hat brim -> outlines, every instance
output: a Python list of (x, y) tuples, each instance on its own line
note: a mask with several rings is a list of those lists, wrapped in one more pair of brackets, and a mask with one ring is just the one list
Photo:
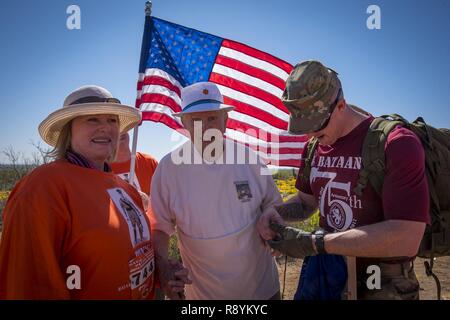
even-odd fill
[(180, 117), (186, 114), (189, 114), (203, 112), (224, 111), (230, 111), (234, 109), (234, 107), (230, 105), (224, 104), (213, 104), (207, 103), (209, 104), (203, 104), (198, 106), (198, 107), (187, 110), (172, 114), (173, 116)]
[(301, 104), (297, 102), (287, 101), (283, 101), (283, 103), (290, 112), (288, 127), (288, 132), (292, 134), (299, 135), (311, 133), (319, 131), (325, 123), (331, 116), (330, 110), (318, 110), (319, 106), (308, 104)]
[(48, 144), (53, 147), (55, 147), (62, 129), (68, 122), (80, 116), (106, 114), (118, 115), (119, 121), (119, 132), (123, 134), (140, 123), (142, 116), (139, 110), (130, 106), (114, 103), (85, 103), (64, 107), (57, 110), (52, 113), (45, 119), (41, 122), (38, 129), (42, 139)]
[(291, 115), (289, 119), (288, 128), (288, 132), (291, 134), (297, 135), (301, 135), (310, 133), (315, 132), (321, 128), (321, 123), (317, 124), (318, 123), (308, 120), (307, 121), (307, 117), (294, 117)]

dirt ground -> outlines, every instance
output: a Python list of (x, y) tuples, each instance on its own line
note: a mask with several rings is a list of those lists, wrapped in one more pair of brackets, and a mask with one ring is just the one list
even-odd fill
[[(415, 261), (414, 265), (417, 277), (420, 283), (420, 300), (437, 300), (436, 291), (436, 286), (433, 277), (427, 277), (425, 271), (423, 263), (425, 260), (418, 257)], [(296, 259), (288, 259), (286, 271), (286, 277), (284, 293), (284, 300), (292, 300), (297, 288), (301, 264), (302, 264), (302, 260)], [(441, 296), (443, 300), (450, 300), (450, 257), (444, 257), (436, 259), (433, 271), (439, 278), (441, 285)], [(283, 291), (283, 282), (285, 262), (284, 258), (277, 259), (281, 286), (281, 291)]]

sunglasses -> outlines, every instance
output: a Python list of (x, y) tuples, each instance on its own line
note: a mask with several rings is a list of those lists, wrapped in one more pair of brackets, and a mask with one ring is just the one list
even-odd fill
[(322, 126), (318, 129), (314, 131), (310, 132), (313, 133), (318, 132), (326, 128), (328, 125), (331, 118), (331, 116), (339, 101), (341, 97), (341, 95), (342, 89), (339, 89), (337, 96), (335, 100), (331, 106), (330, 107), (330, 111), (329, 116)]

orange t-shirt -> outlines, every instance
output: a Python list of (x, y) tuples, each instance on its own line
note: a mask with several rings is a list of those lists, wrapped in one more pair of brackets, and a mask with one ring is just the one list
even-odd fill
[(143, 211), (141, 198), (134, 188), (114, 174), (77, 166), (63, 160), (59, 160), (35, 169), (15, 186), (3, 212), (4, 226), (0, 248), (0, 299), (151, 299), (154, 295), (154, 254), (150, 237), (150, 221)]
[[(157, 160), (149, 155), (138, 152), (136, 154), (135, 171), (139, 184), (140, 190), (148, 195), (150, 194), (151, 186), (151, 181), (154, 173), (158, 164)], [(127, 176), (130, 170), (130, 159), (129, 161), (120, 163), (112, 163), (111, 166), (113, 172), (120, 175), (122, 177), (128, 180)], [(123, 177), (124, 175), (127, 177)]]

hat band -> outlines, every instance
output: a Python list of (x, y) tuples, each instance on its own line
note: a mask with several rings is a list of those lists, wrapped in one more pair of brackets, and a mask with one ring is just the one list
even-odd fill
[(209, 99), (202, 99), (204, 100), (199, 100), (187, 105), (183, 110), (183, 112), (194, 106), (201, 104), (212, 103), (217, 103), (222, 104), (222, 102), (217, 100)]
[(69, 104), (70, 105), (80, 104), (91, 103), (115, 103), (119, 104), (121, 103), (119, 99), (115, 98), (105, 98), (94, 96), (88, 96), (76, 100)]

